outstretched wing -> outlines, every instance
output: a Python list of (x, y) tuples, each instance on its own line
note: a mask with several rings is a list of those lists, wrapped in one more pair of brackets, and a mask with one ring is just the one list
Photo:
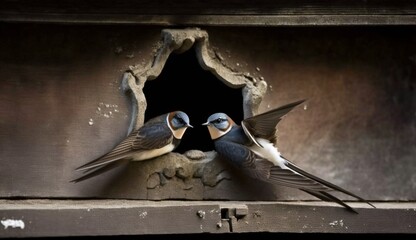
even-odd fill
[(162, 122), (153, 122), (149, 124), (146, 124), (141, 128), (131, 133), (129, 137), (124, 140), (112, 150), (108, 153), (101, 157), (79, 167), (76, 170), (82, 171), (91, 169), (96, 168), (109, 163), (131, 156), (132, 153), (137, 152), (153, 149), (160, 148), (168, 144), (173, 140), (173, 136), (170, 130), (166, 124)]
[(280, 107), (258, 115), (244, 119), (241, 123), (241, 125), (245, 132), (248, 137), (255, 143), (259, 146), (262, 147), (256, 140), (255, 137), (259, 137), (262, 138), (267, 139), (272, 142), (276, 142), (275, 141), (276, 126), (285, 115), (289, 112), (295, 107), (304, 102), (306, 100), (299, 100), (301, 101), (294, 102)]

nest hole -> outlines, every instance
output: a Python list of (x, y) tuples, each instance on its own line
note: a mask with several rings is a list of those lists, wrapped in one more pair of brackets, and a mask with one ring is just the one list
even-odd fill
[(174, 152), (183, 153), (189, 150), (193, 150), (210, 151), (214, 149), (213, 143), (206, 127), (201, 125), (207, 120), (208, 116), (216, 112), (223, 112), (228, 114), (237, 124), (244, 118), (242, 88), (230, 88), (210, 72), (204, 70), (199, 64), (193, 47), (189, 50), (181, 54), (171, 53), (161, 73), (156, 79), (147, 81), (143, 89), (147, 102), (147, 108), (145, 114), (145, 121), (160, 114), (171, 111), (178, 110), (184, 111), (189, 115), (191, 124), (195, 127), (187, 130), (179, 146)]

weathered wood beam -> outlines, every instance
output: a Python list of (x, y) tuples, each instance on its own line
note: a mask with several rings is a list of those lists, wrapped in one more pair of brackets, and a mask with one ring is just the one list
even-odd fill
[(416, 2), (403, 0), (361, 0), (357, 1), (335, 0), (321, 0), (317, 1), (299, 0), (265, 0), (251, 1), (231, 0), (193, 1), (189, 0), (181, 1), (150, 1), (124, 0), (115, 2), (107, 0), (99, 1), (63, 0), (58, 2), (49, 0), (33, 1), (14, 0), (3, 2), (0, 9), (0, 21), (11, 22), (31, 22), (54, 23), (87, 24), (137, 24), (171, 26), (177, 25), (196, 26), (200, 25), (227, 26), (286, 26), (369, 25), (415, 25)]
[(27, 22), (38, 23), (80, 24), (119, 24), (123, 25), (130, 24), (140, 25), (175, 26), (271, 26), (361, 26), (408, 25), (416, 25), (416, 15), (380, 15), (359, 15), (355, 14), (347, 15), (319, 15), (315, 14), (301, 15), (205, 15), (133, 15), (111, 14), (80, 14), (28, 13), (20, 14), (12, 13), (0, 13), (0, 22), (10, 22), (23, 23)]
[(0, 237), (33, 237), (56, 236), (91, 236), (163, 234), (245, 232), (313, 233), (358, 233), (363, 234), (380, 233), (411, 234), (416, 233), (416, 203), (409, 202), (395, 203), (376, 203), (376, 210), (362, 203), (349, 203), (358, 210), (359, 214), (355, 214), (333, 204), (321, 202), (249, 202), (189, 201), (148, 201), (126, 200), (0, 200), (0, 218), (2, 226), (0, 230)]

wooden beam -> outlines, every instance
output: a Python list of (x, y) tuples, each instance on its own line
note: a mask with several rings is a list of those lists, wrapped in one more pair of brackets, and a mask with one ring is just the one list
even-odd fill
[(115, 2), (108, 0), (97, 1), (67, 0), (62, 0), (58, 2), (47, 0), (35, 1), (31, 0), (27, 1), (17, 0), (2, 2), (0, 10), (0, 21), (7, 22), (30, 22), (84, 24), (134, 24), (172, 26), (182, 25), (191, 26), (199, 25), (226, 26), (297, 26), (381, 25), (415, 25), (416, 2), (403, 0), (368, 0), (364, 1), (326, 0), (313, 1), (303, 0), (264, 0), (252, 1), (230, 0), (194, 1), (190, 0), (180, 1), (147, 1), (123, 0)]
[(203, 15), (270, 15), (279, 14), (283, 15), (290, 14), (317, 14), (321, 15), (330, 14), (379, 14), (383, 15), (400, 14), (416, 14), (416, 4), (414, 1), (402, 0), (357, 0), (353, 1), (343, 0), (259, 0), (255, 1), (233, 0), (221, 0), (199, 1), (186, 0), (178, 1), (160, 0), (156, 1), (142, 0), (120, 0), (116, 2), (109, 0), (62, 0), (58, 2), (51, 0), (14, 0), (1, 2), (1, 12), (34, 13), (50, 13), (69, 14), (73, 13), (88, 14), (98, 14), (103, 13), (108, 14), (153, 15), (188, 15), (192, 14)]
[(360, 203), (349, 203), (358, 210), (359, 214), (355, 214), (335, 205), (321, 202), (249, 202), (189, 201), (148, 201), (126, 200), (0, 200), (0, 218), (1, 222), (0, 237), (34, 237), (57, 236), (100, 236), (123, 235), (169, 234), (244, 232), (304, 233), (339, 233), (370, 234), (379, 233), (412, 234), (416, 233), (416, 203), (376, 203), (377, 210)]
[(83, 200), (79, 201), (43, 200), (2, 201), (0, 203), (0, 217), (2, 225), (0, 229), (0, 237), (33, 237), (56, 236), (87, 236), (157, 234), (170, 234), (216, 232), (229, 232), (228, 226), (224, 224), (221, 228), (216, 226), (221, 223), (221, 213), (219, 205), (201, 202), (194, 203), (186, 202), (163, 202), (108, 200)]
[(406, 25), (416, 25), (416, 15), (180, 15), (125, 15), (113, 14), (109, 15), (103, 14), (44, 14), (33, 13), (29, 14), (0, 14), (0, 22), (8, 22), (25, 23), (29, 22), (38, 23), (80, 24), (113, 24), (128, 25), (132, 24), (137, 25), (178, 26), (279, 26), (361, 26)]

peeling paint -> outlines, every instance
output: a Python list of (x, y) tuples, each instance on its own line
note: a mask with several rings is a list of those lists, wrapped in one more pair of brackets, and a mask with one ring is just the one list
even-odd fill
[(142, 212), (139, 214), (140, 218), (144, 219), (148, 214), (147, 211), (143, 211), (145, 212)]
[(112, 104), (101, 102), (100, 102), (97, 107), (96, 110), (96, 114), (100, 116), (100, 117), (109, 118), (113, 118), (114, 116), (114, 114), (119, 113), (118, 105), (116, 104)]
[(206, 215), (205, 211), (201, 210), (200, 209), (197, 213), (197, 214), (200, 218), (205, 219), (205, 215)]
[[(344, 223), (342, 219), (340, 220), (335, 220), (329, 223), (330, 226), (333, 227), (339, 227), (343, 228), (344, 227)], [(345, 225), (345, 229), (348, 229), (347, 225), (346, 227)]]
[(7, 220), (1, 220), (1, 224), (5, 227), (3, 228), (6, 229), (9, 227), (13, 228), (17, 228), (24, 229), (25, 227), (25, 222), (24, 224), (23, 220), (5, 219)]
[(210, 213), (214, 213), (216, 209), (212, 209), (211, 211), (210, 209)]

